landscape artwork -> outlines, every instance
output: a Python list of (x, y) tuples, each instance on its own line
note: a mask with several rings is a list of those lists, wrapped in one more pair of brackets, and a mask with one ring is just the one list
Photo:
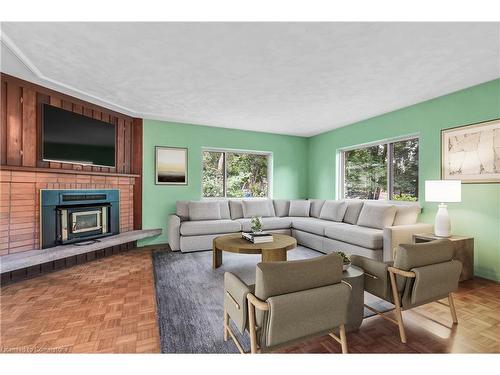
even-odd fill
[(442, 131), (442, 179), (449, 179), (460, 180), (464, 183), (496, 183), (500, 182), (500, 119), (456, 128), (448, 129)]
[(156, 146), (156, 184), (177, 185), (187, 185), (187, 148), (162, 147)]

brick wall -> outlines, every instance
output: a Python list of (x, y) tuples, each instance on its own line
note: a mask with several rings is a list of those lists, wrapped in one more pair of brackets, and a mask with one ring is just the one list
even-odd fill
[(135, 178), (129, 177), (81, 174), (50, 172), (34, 172), (1, 170), (0, 175), (0, 256), (28, 250), (39, 249), (39, 236), (40, 224), (39, 220), (40, 196), (40, 189), (120, 189), (120, 232), (130, 231), (134, 228), (133, 215), (133, 195)]

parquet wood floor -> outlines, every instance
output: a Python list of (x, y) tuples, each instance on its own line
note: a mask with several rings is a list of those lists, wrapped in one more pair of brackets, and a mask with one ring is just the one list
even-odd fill
[(126, 252), (2, 287), (0, 298), (1, 310), (0, 321), (0, 351), (9, 352), (34, 352), (109, 353), (148, 353), (160, 351), (158, 327), (156, 317), (156, 304), (151, 256), (151, 249), (143, 248)]
[[(151, 256), (152, 249), (142, 248), (100, 259), (95, 261), (2, 287), (0, 293), (1, 314), (0, 319), (0, 351), (9, 352), (133, 353), (156, 353), (160, 351)], [(403, 313), (409, 342), (405, 345), (400, 343), (397, 327), (379, 317), (366, 318), (358, 332), (347, 334), (350, 353), (427, 353), (500, 352), (500, 284), (487, 280), (477, 279), (460, 283), (460, 289), (454, 296), (460, 322), (458, 326), (452, 326), (448, 308), (436, 303), (424, 306)], [(326, 336), (306, 341), (280, 351), (284, 353), (340, 353), (340, 345)]]

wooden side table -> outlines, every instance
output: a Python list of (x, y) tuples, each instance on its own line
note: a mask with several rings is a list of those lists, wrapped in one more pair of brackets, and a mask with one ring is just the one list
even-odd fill
[[(454, 254), (454, 259), (462, 262), (463, 268), (460, 277), (460, 281), (468, 280), (473, 278), (474, 270), (474, 238), (472, 237), (454, 235), (447, 238), (453, 243), (455, 251)], [(431, 233), (424, 233), (422, 234), (413, 234), (413, 243), (417, 243), (428, 242), (439, 239), (443, 239)]]

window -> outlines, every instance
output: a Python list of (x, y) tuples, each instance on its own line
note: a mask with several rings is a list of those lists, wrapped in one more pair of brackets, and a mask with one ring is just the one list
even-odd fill
[(202, 158), (202, 197), (227, 197), (231, 198), (254, 197), (267, 197), (269, 194), (269, 178), (270, 154), (245, 152), (240, 151), (204, 150)]
[(418, 138), (407, 139), (361, 147), (342, 151), (341, 156), (341, 164), (342, 178), (341, 185), (343, 198), (352, 198), (382, 200), (388, 199), (393, 200), (414, 201), (418, 200), (418, 154), (419, 142)]

